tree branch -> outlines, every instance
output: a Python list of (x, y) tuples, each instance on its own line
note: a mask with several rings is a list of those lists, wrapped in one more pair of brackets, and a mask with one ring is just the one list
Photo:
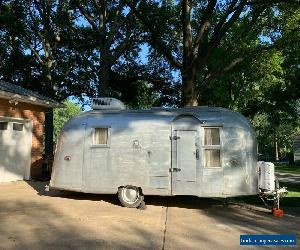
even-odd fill
[(291, 3), (296, 4), (300, 4), (300, 0), (251, 0), (253, 1), (249, 1), (245, 4), (248, 5), (261, 5), (261, 4), (265, 5), (269, 5), (281, 3), (287, 3), (285, 4)]
[(192, 3), (188, 0), (183, 0), (182, 3), (182, 9), (181, 20), (183, 32), (183, 65), (184, 69), (188, 63), (189, 64), (191, 60), (190, 61), (191, 57), (192, 37), (191, 19), (190, 21), (191, 15)]
[(46, 63), (43, 61), (38, 53), (35, 48), (34, 48), (30, 45), (31, 44), (27, 42), (25, 41), (24, 40), (25, 45), (27, 43), (27, 45), (32, 52), (37, 61), (43, 65)]
[(154, 48), (158, 51), (169, 61), (170, 65), (178, 69), (180, 69), (182, 68), (182, 64), (176, 59), (175, 58), (172, 54), (170, 50), (169, 50), (167, 45), (162, 42), (163, 41), (158, 40), (156, 36), (152, 36), (152, 42), (150, 42)]
[(248, 0), (241, 0), (241, 2), (234, 8), (234, 12), (227, 22), (225, 22), (219, 30), (215, 30), (212, 36), (212, 37), (208, 43), (206, 49), (205, 47), (204, 55), (201, 55), (201, 57), (198, 56), (197, 61), (198, 67), (206, 62), (213, 51), (218, 45), (228, 30), (229, 30), (239, 17), (244, 8), (247, 1)]
[(146, 16), (141, 13), (134, 7), (130, 1), (127, 1), (128, 6), (130, 7), (134, 14), (148, 30), (150, 34), (150, 40), (148, 41), (153, 47), (155, 49), (159, 52), (169, 61), (170, 65), (174, 67), (175, 68), (180, 69), (182, 68), (182, 64), (174, 57), (168, 47), (156, 34), (157, 33), (152, 23), (147, 20), (146, 21)]
[(204, 81), (204, 85), (205, 85), (210, 81), (217, 78), (225, 73), (243, 61), (244, 61), (245, 57), (246, 56), (242, 56), (238, 57), (233, 60), (228, 64), (224, 67), (215, 71), (214, 72), (207, 75)]
[(210, 26), (210, 20), (212, 16), (213, 12), (217, 2), (217, 0), (212, 0), (211, 2), (210, 0), (205, 11), (200, 25), (194, 42), (193, 49), (193, 55), (197, 55), (199, 48), (201, 45), (203, 41), (204, 35), (208, 30)]
[(226, 33), (233, 25), (239, 17), (244, 8), (246, 4), (247, 0), (242, 0), (238, 6), (236, 8), (233, 14), (230, 19), (226, 22), (224, 24), (220, 30), (216, 30), (214, 33), (212, 40), (214, 39), (217, 41), (213, 41), (218, 43), (221, 39)]
[(222, 27), (226, 21), (228, 17), (231, 13), (235, 11), (235, 7), (237, 2), (239, 1), (237, 0), (233, 0), (230, 4), (225, 13), (220, 19), (214, 30), (214, 33), (217, 34), (219, 33)]
[(248, 51), (242, 54), (233, 60), (223, 67), (222, 67), (207, 75), (204, 80), (204, 85), (205, 85), (209, 84), (207, 83), (221, 76), (227, 72), (238, 64), (242, 62), (250, 55), (256, 55), (265, 51), (271, 50), (279, 47), (279, 44), (276, 43), (276, 44), (265, 46), (261, 46), (254, 49)]
[[(125, 5), (123, 2), (124, 1), (121, 1), (116, 9), (114, 18), (112, 26), (109, 33), (108, 34), (107, 39), (107, 43), (110, 44), (112, 43), (113, 39), (117, 32), (117, 31), (125, 21), (125, 17), (121, 22), (120, 20), (121, 14), (120, 14), (122, 10)], [(129, 13), (126, 15), (132, 15), (132, 9), (130, 9)]]
[(98, 30), (98, 28), (92, 16), (88, 13), (86, 9), (80, 5), (79, 1), (76, 1), (75, 3), (77, 7), (81, 13), (86, 19), (90, 24), (94, 30)]
[(129, 36), (120, 44), (113, 50), (111, 61), (113, 62), (117, 60), (122, 54), (126, 48), (130, 47), (131, 44), (133, 44), (134, 36), (130, 35), (132, 36)]
[(106, 19), (106, 2), (105, 0), (101, 0), (99, 5), (98, 0), (93, 0), (93, 3), (94, 7), (97, 11), (99, 16), (99, 30), (102, 35), (104, 35), (105, 31)]

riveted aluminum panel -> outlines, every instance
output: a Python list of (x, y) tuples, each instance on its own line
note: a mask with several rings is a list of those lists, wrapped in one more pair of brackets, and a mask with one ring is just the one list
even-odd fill
[(56, 150), (52, 173), (51, 179), (50, 186), (55, 187), (59, 189), (67, 190), (82, 191), (82, 180), (83, 164), (85, 157), (84, 145), (85, 141), (85, 135), (86, 117), (77, 117), (77, 118), (70, 120), (64, 127), (60, 136)]

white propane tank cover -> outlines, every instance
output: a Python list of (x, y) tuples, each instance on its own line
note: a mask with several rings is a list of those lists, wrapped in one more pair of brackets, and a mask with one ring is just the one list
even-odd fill
[(274, 164), (270, 162), (266, 162), (260, 161), (256, 164), (258, 164), (259, 172), (259, 188), (263, 190), (272, 191), (276, 190), (275, 189), (275, 171)]
[(92, 109), (97, 110), (123, 110), (125, 109), (125, 105), (119, 100), (115, 98), (105, 97), (101, 98), (93, 98), (92, 101)]

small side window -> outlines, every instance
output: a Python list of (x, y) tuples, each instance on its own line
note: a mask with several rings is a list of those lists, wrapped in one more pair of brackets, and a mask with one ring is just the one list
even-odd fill
[(220, 154), (220, 129), (218, 128), (204, 128), (204, 149), (205, 163), (205, 167), (209, 168), (220, 167), (221, 167)]
[(109, 134), (108, 132), (108, 128), (95, 128), (93, 132), (93, 145), (108, 145), (108, 138)]
[(205, 167), (220, 167), (220, 150), (218, 149), (205, 149)]
[(13, 123), (13, 130), (18, 131), (23, 131), (23, 126), (25, 126), (21, 123)]
[(220, 139), (219, 128), (206, 128), (204, 129), (205, 133), (205, 138), (204, 145), (220, 145)]
[(0, 122), (0, 130), (7, 130), (8, 124), (8, 122)]

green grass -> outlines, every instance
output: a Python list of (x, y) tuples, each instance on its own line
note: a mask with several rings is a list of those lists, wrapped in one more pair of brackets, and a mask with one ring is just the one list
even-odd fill
[[(280, 206), (284, 208), (285, 207), (300, 207), (300, 186), (298, 183), (297, 185), (288, 183), (280, 183), (281, 188), (282, 187), (287, 187), (288, 193), (288, 194), (283, 196), (280, 201)], [(253, 205), (264, 206), (264, 204), (260, 198), (259, 199), (258, 195), (253, 195), (255, 196), (245, 196), (233, 198), (232, 199), (233, 202), (249, 204)], [(267, 204), (272, 205), (272, 201)]]
[(287, 187), (288, 193), (288, 194), (283, 197), (281, 201), (281, 205), (287, 207), (300, 207), (300, 186), (299, 184), (281, 183), (280, 182), (280, 186), (285, 187)]
[(275, 170), (276, 172), (287, 173), (293, 173), (300, 174), (300, 166), (292, 165), (283, 165), (275, 164)]

